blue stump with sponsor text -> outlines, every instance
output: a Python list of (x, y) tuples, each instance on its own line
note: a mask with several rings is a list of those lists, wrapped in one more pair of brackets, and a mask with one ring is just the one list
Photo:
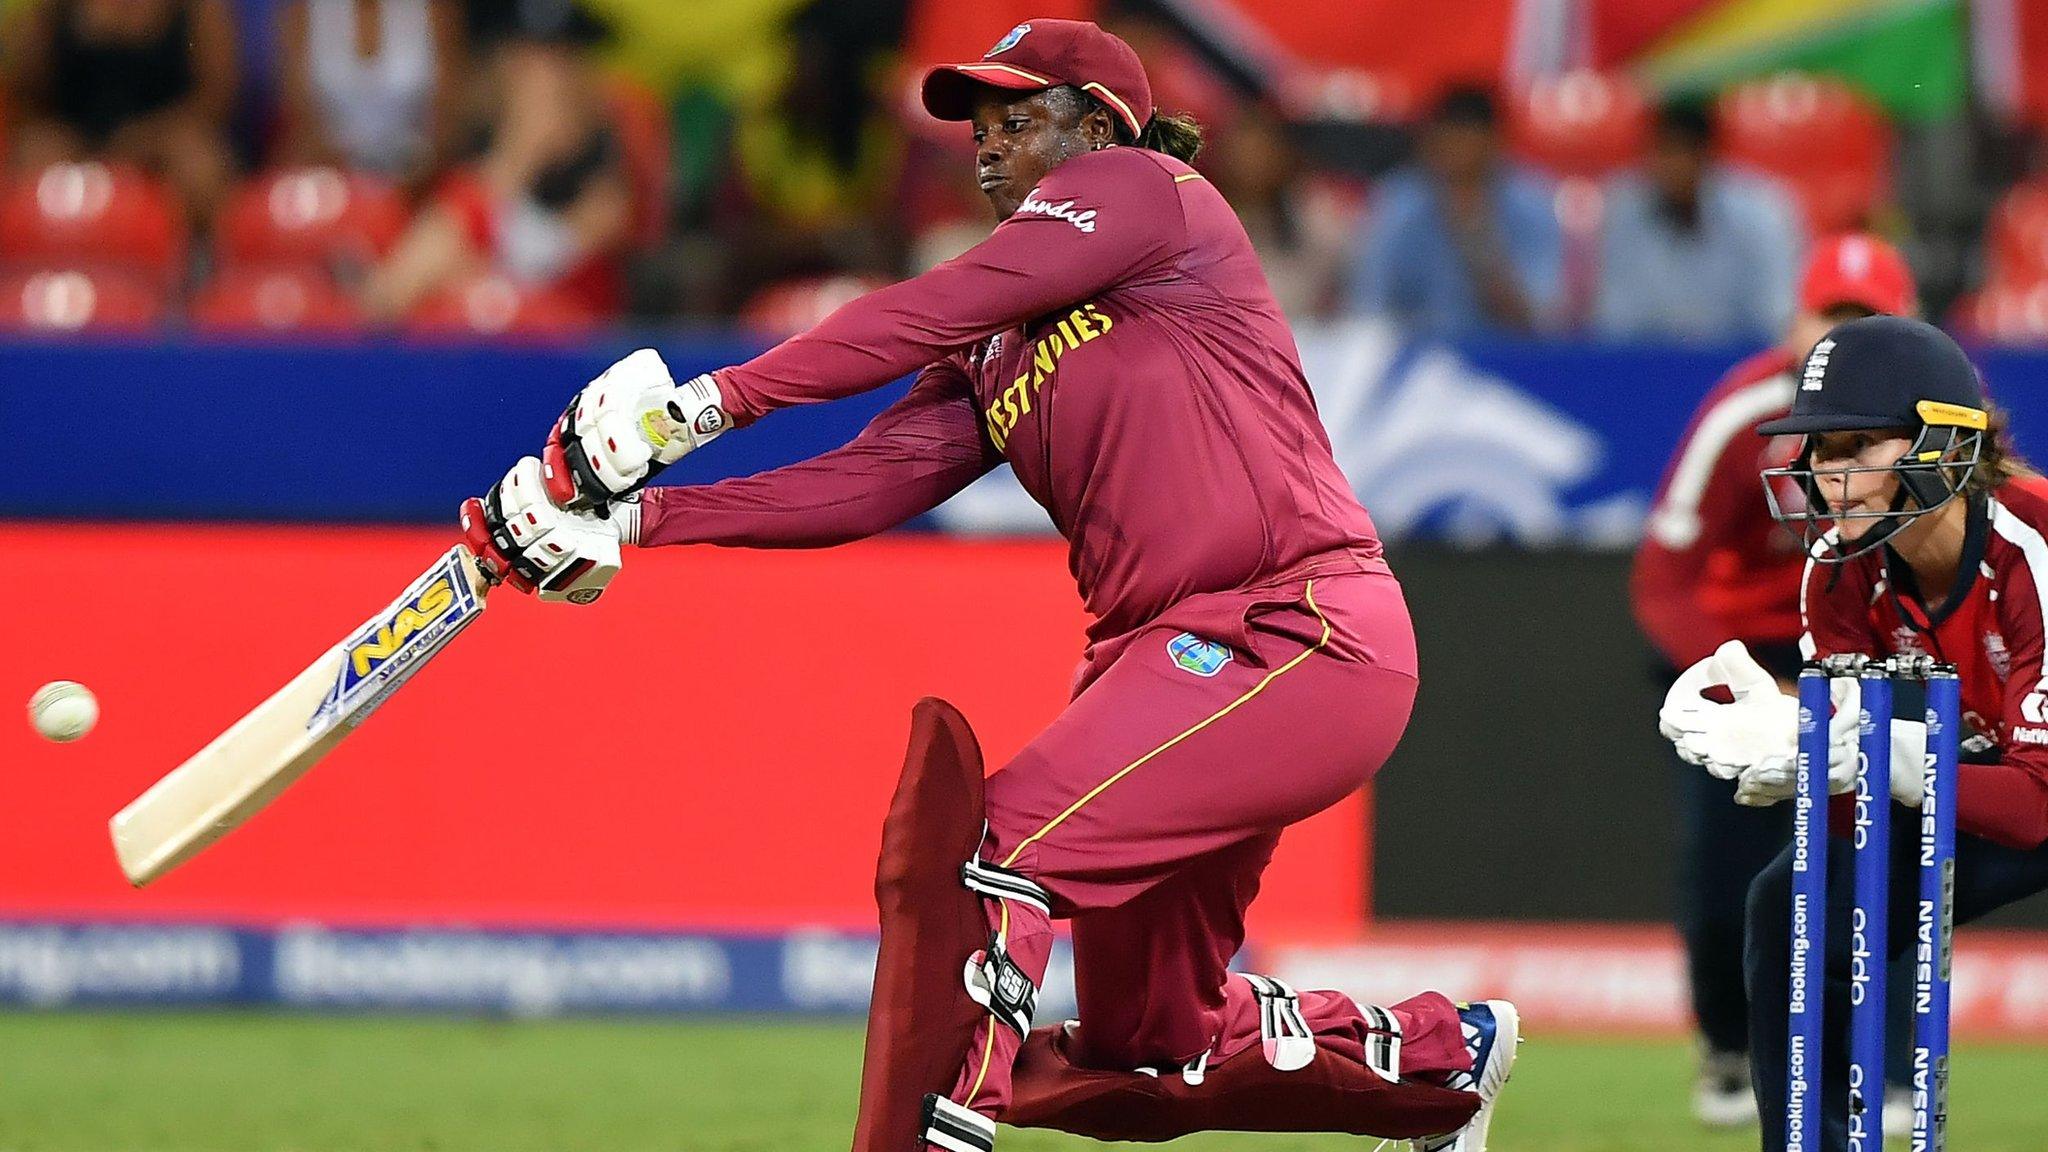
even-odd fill
[(1893, 686), (1898, 681), (1918, 681), (1926, 686), (1924, 792), (1917, 818), (1913, 1077), (1915, 1152), (1945, 1146), (1955, 849), (1954, 794), (1961, 721), (1960, 683), (1953, 667), (1924, 657), (1895, 657), (1880, 662), (1853, 655), (1808, 664), (1801, 674), (1794, 828), (1786, 1130), (1788, 1152), (1804, 1152), (1822, 1145), (1823, 994), (1826, 941), (1830, 681), (1855, 676), (1860, 699), (1854, 796), (1853, 871), (1848, 943), (1850, 996), (1847, 1147), (1858, 1152), (1882, 1150), (1891, 851)]

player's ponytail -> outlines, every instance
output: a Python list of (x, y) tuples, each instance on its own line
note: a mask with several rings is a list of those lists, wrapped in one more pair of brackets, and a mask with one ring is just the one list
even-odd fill
[(1962, 491), (1969, 494), (1993, 491), (2002, 484), (2017, 477), (2037, 474), (2034, 468), (2014, 450), (2010, 437), (2008, 414), (1996, 404), (1988, 404), (1988, 426), (1984, 433), (1977, 465), (1972, 471)]
[(1160, 152), (1191, 164), (1203, 146), (1203, 128), (1192, 116), (1184, 113), (1174, 114), (1155, 113), (1149, 120), (1135, 142), (1137, 146)]

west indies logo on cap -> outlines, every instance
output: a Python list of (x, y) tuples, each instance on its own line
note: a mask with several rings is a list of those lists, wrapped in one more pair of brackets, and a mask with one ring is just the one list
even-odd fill
[(991, 58), (1012, 48), (1021, 41), (1024, 36), (1031, 31), (1031, 26), (1028, 22), (1017, 25), (1013, 28), (986, 53), (983, 59)]

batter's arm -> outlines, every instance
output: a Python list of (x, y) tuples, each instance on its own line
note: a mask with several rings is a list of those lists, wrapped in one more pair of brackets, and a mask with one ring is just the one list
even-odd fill
[(760, 548), (823, 548), (875, 535), (932, 509), (1002, 461), (984, 435), (968, 378), (955, 362), (943, 361), (926, 368), (906, 396), (876, 417), (853, 442), (807, 461), (747, 477), (701, 486), (656, 487), (645, 492), (639, 542), (642, 546), (691, 543)]
[(781, 407), (826, 401), (867, 391), (1024, 321), (1085, 301), (1138, 273), (1156, 267), (1184, 247), (1186, 230), (1175, 176), (1152, 154), (1129, 148), (1114, 148), (1069, 160), (1043, 179), (1022, 208), (973, 249), (912, 279), (878, 289), (843, 306), (810, 331), (791, 338), (750, 361), (715, 373), (724, 411), (740, 426)]

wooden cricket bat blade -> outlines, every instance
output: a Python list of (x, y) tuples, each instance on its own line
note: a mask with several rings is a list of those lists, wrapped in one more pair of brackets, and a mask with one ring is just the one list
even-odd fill
[(131, 884), (140, 888), (173, 869), (252, 817), (319, 762), (384, 700), (481, 613), (488, 586), (465, 549), (458, 545), (443, 556), (397, 599), (115, 815), (109, 826), (118, 862)]

